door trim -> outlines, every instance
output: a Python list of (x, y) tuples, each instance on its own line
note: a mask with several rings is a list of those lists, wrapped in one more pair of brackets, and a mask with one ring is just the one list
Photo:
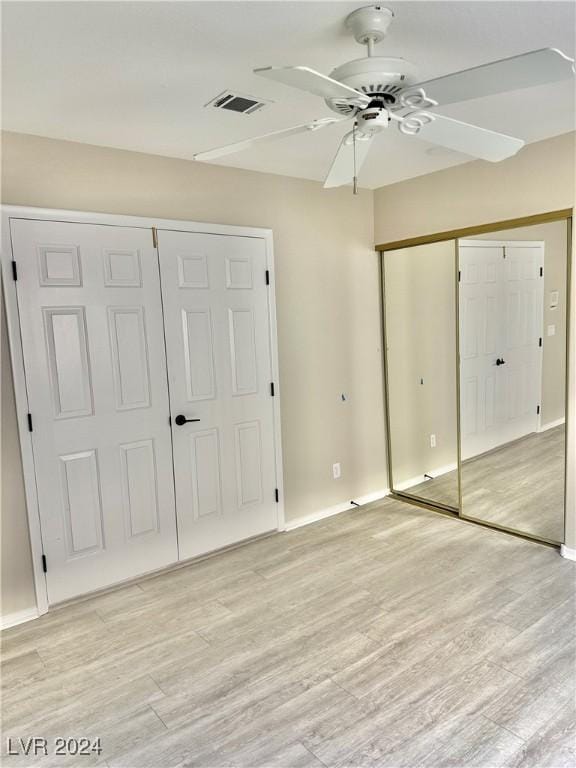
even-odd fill
[(573, 214), (573, 208), (567, 208), (523, 217), (466, 227), (418, 236), (376, 245), (375, 250), (379, 252), (384, 252), (390, 250), (399, 250), (404, 248), (447, 240), (467, 238), (477, 235), (561, 220), (570, 218)]
[(285, 519), (281, 425), (278, 349), (273, 233), (271, 229), (135, 216), (41, 208), (25, 206), (0, 205), (2, 231), (1, 235), (0, 256), (10, 353), (12, 366), (28, 522), (38, 616), (46, 613), (49, 608), (46, 577), (42, 565), (43, 548), (32, 441), (28, 426), (28, 413), (31, 412), (28, 400), (16, 286), (12, 273), (12, 245), (10, 231), (10, 219), (19, 219), (150, 229), (151, 240), (158, 229), (264, 239), (266, 249), (266, 266), (269, 272), (268, 310), (270, 328), (269, 341), (271, 353), (272, 380), (276, 383), (276, 395), (273, 399), (273, 421), (276, 481), (279, 497), (277, 505), (277, 531), (285, 530)]

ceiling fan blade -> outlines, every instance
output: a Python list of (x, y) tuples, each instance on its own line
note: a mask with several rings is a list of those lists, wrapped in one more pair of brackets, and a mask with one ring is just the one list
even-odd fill
[(352, 137), (352, 131), (343, 137), (328, 174), (324, 183), (324, 188), (329, 188), (338, 187), (352, 182), (354, 177), (354, 171), (358, 174), (367, 156), (373, 141), (373, 137), (367, 137), (357, 136), (356, 143), (356, 161), (354, 161), (354, 143)]
[(525, 145), (523, 140), (466, 123), (434, 113), (417, 112), (400, 119), (400, 131), (407, 135), (412, 135), (434, 144), (478, 158), (493, 162), (498, 162), (514, 155)]
[(280, 130), (231, 144), (194, 154), (193, 159), (200, 161), (209, 161), (223, 156), (241, 151), (262, 144), (309, 131), (315, 131), (327, 126), (342, 122), (349, 118), (324, 118), (318, 120), (285, 129)]
[(288, 67), (268, 67), (255, 69), (254, 73), (272, 80), (309, 92), (326, 99), (333, 98), (352, 100), (359, 105), (366, 107), (371, 100), (368, 96), (323, 74), (304, 66), (290, 66)]
[(557, 49), (545, 48), (472, 68), (420, 83), (405, 90), (407, 94), (415, 90), (422, 89), (427, 97), (441, 105), (448, 104), (541, 85), (567, 79), (574, 76), (574, 61)]

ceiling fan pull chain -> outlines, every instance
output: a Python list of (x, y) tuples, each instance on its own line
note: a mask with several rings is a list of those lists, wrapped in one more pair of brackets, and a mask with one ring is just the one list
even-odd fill
[(356, 195), (358, 194), (357, 181), (357, 173), (356, 150), (356, 137), (357, 125), (354, 121), (352, 136), (353, 140), (353, 194)]

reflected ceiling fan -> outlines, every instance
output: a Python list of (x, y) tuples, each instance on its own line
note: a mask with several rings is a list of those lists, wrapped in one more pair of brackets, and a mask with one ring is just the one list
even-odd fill
[(327, 76), (305, 66), (269, 67), (254, 69), (255, 73), (268, 79), (320, 96), (339, 117), (327, 117), (218, 148), (195, 154), (194, 160), (208, 161), (265, 143), (300, 133), (317, 130), (346, 121), (352, 121), (352, 129), (343, 137), (324, 184), (326, 188), (340, 186), (352, 182), (356, 191), (358, 173), (369, 152), (375, 137), (394, 122), (406, 137), (416, 137), (448, 149), (493, 162), (498, 162), (517, 153), (525, 145), (523, 140), (452, 119), (432, 111), (435, 107), (554, 82), (572, 77), (575, 71), (574, 61), (557, 49), (547, 48), (496, 61), (424, 82), (417, 82), (415, 66), (402, 58), (374, 56), (374, 45), (384, 39), (394, 15), (390, 9), (376, 5), (359, 8), (346, 18), (346, 25), (359, 43), (367, 46), (367, 56), (341, 65)]

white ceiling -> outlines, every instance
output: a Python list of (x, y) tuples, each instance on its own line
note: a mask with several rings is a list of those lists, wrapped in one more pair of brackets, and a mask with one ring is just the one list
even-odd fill
[[(341, 63), (365, 55), (344, 29), (343, 18), (363, 2), (3, 2), (3, 128), (15, 131), (188, 159), (199, 151), (333, 114), (322, 100), (253, 75), (252, 68), (270, 65), (303, 64), (327, 73)], [(405, 0), (386, 3), (397, 15), (386, 40), (376, 48), (381, 55), (401, 56), (417, 64), (422, 80), (542, 47), (556, 47), (575, 57), (575, 3), (544, 0), (524, 2), (413, 2)], [(570, 81), (454, 105), (442, 113), (532, 142), (575, 129), (574, 83)], [(336, 126), (223, 158), (221, 164), (292, 176), (322, 180), (346, 126)], [(392, 130), (378, 137), (360, 177), (361, 186), (373, 188), (469, 161), (468, 157), (440, 149)], [(226, 88), (273, 101), (271, 106), (251, 116), (205, 108), (205, 104)]]

